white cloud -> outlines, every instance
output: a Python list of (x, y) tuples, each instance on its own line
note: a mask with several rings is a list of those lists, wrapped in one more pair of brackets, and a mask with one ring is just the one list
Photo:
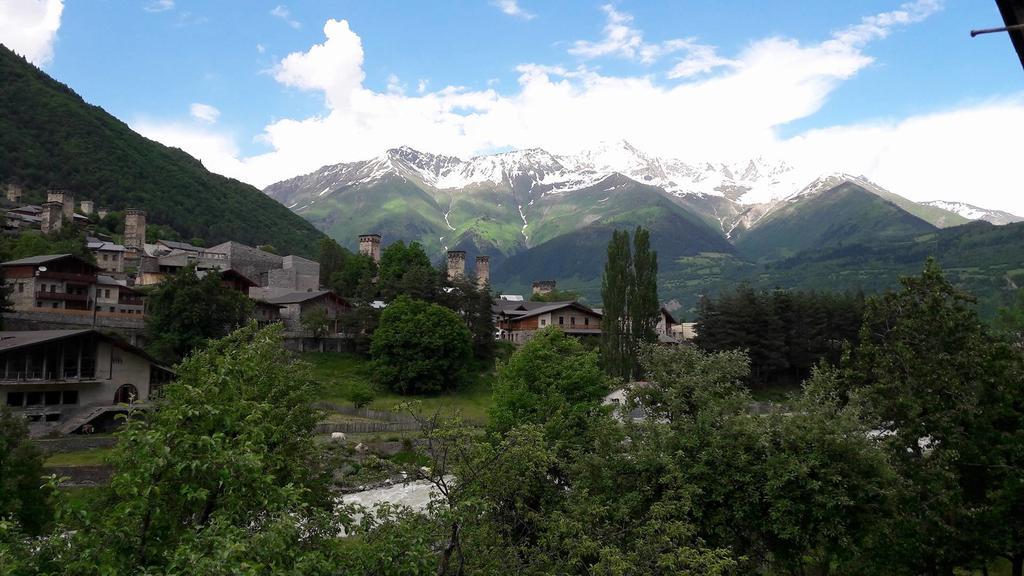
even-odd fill
[[(193, 142), (186, 126), (138, 124), (148, 136), (180, 146), (205, 160), (209, 167), (261, 186), (333, 163), (366, 159), (390, 147), (408, 145), (428, 151), (468, 156), (501, 148), (543, 147), (555, 152), (572, 152), (602, 140), (626, 139), (652, 153), (693, 161), (742, 159), (754, 155), (778, 156), (821, 171), (842, 170), (863, 174), (899, 193), (918, 199), (960, 199), (1024, 213), (1024, 198), (1016, 199), (1005, 183), (1016, 181), (1009, 126), (1024, 126), (1024, 97), (973, 105), (893, 122), (834, 127), (780, 139), (779, 127), (817, 113), (836, 89), (874, 61), (863, 49), (901, 26), (916, 22), (938, 8), (934, 1), (922, 0), (888, 13), (871, 16), (814, 44), (778, 37), (759, 39), (728, 59), (694, 47), (691, 41), (683, 47), (661, 44), (656, 46), (686, 52), (670, 73), (679, 79), (666, 86), (651, 75), (610, 77), (584, 65), (573, 68), (535, 64), (519, 65), (518, 85), (510, 94), (448, 86), (428, 92), (425, 83), (412, 94), (397, 90), (373, 91), (364, 86), (362, 42), (346, 21), (329, 20), (324, 27), (324, 42), (285, 57), (274, 71), (274, 78), (284, 85), (325, 95), (325, 113), (302, 119), (282, 119), (267, 125), (258, 138), (270, 151), (241, 158), (229, 138), (216, 138), (207, 130), (196, 130)], [(641, 60), (642, 39), (634, 45), (634, 59)]]
[(507, 15), (526, 20), (534, 19), (535, 15), (526, 11), (518, 5), (518, 0), (492, 0), (492, 4)]
[(265, 53), (266, 49), (264, 45), (260, 43), (256, 43), (256, 48), (257, 52), (261, 54)]
[(61, 23), (61, 17), (63, 9), (63, 0), (0, 0), (0, 42), (16, 52), (23, 55), (32, 63), (42, 67), (53, 59), (53, 49)]
[(161, 12), (170, 10), (175, 7), (175, 0), (153, 0), (146, 5), (143, 9), (149, 12)]
[(190, 114), (192, 117), (209, 124), (216, 123), (220, 115), (220, 111), (215, 107), (207, 104), (199, 103), (193, 103), (190, 107)]
[(292, 28), (297, 29), (301, 27), (301, 23), (293, 18), (289, 9), (283, 5), (278, 5), (270, 11), (271, 15), (282, 20)]

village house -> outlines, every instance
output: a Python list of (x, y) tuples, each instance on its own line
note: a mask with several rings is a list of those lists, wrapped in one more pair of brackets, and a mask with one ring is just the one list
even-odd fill
[(596, 336), (601, 334), (601, 313), (576, 301), (554, 302), (543, 302), (498, 300), (492, 309), (494, 313), (499, 333), (499, 338), (518, 344), (526, 343), (536, 332), (549, 326), (554, 326), (568, 334), (576, 336)]
[(87, 249), (94, 254), (98, 267), (105, 272), (113, 274), (120, 274), (124, 273), (124, 264), (126, 248), (123, 245), (93, 237), (87, 237)]
[(666, 307), (662, 306), (659, 311), (658, 317), (655, 329), (659, 342), (663, 344), (678, 344), (680, 341), (674, 332), (675, 327), (679, 324), (671, 313)]
[(125, 410), (118, 404), (143, 403), (160, 396), (160, 387), (171, 379), (172, 373), (143, 351), (119, 339), (92, 329), (0, 332), (0, 401), (14, 412), (27, 418), (33, 435), (76, 432), (86, 425), (101, 429), (115, 425), (113, 414)]
[(256, 311), (259, 321), (268, 323), (274, 321), (272, 307), (278, 307), (277, 319), (283, 322), (287, 331), (299, 333), (306, 332), (305, 328), (302, 324), (302, 320), (319, 309), (325, 310), (329, 325), (326, 334), (335, 335), (341, 332), (340, 321), (342, 314), (351, 308), (347, 301), (328, 290), (318, 290), (306, 292), (295, 292), (284, 295), (257, 300), (258, 305)]
[(31, 257), (5, 262), (0, 265), (4, 271), (5, 281), (11, 288), (10, 297), (13, 310), (55, 309), (88, 311), (93, 309), (97, 279), (97, 267), (73, 255), (67, 254), (56, 254)]

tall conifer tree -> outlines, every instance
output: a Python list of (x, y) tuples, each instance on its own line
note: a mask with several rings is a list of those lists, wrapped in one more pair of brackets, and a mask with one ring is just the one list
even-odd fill
[(629, 378), (632, 366), (628, 319), (628, 297), (632, 280), (632, 268), (629, 235), (628, 231), (615, 231), (608, 246), (608, 256), (602, 281), (603, 316), (602, 321), (602, 359), (606, 372), (613, 377)]
[(657, 340), (655, 328), (660, 307), (657, 291), (657, 253), (650, 248), (650, 232), (639, 225), (635, 230), (633, 241), (634, 246), (632, 262), (632, 279), (627, 300), (627, 316), (630, 324), (629, 337), (629, 360), (633, 378), (637, 379), (642, 376), (640, 364), (638, 360), (638, 352), (640, 344)]

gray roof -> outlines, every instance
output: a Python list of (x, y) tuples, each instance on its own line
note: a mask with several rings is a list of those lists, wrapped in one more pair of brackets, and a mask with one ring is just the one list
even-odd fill
[(46, 255), (34, 256), (6, 262), (3, 262), (0, 266), (10, 266), (33, 265), (43, 264), (75, 256), (68, 254), (57, 254), (55, 255)]
[(188, 251), (195, 252), (205, 251), (205, 248), (195, 246), (189, 243), (167, 240), (158, 240), (157, 243), (162, 244), (168, 247), (176, 249)]
[(88, 329), (81, 329), (77, 330), (51, 330), (29, 331), (8, 331), (0, 332), (0, 352), (19, 348), (35, 344), (48, 342), (87, 333), (93, 331)]
[(575, 308), (585, 312), (591, 313), (597, 316), (601, 316), (601, 314), (586, 306), (575, 301), (564, 301), (547, 303), (541, 302), (524, 302), (518, 304), (527, 305), (525, 310), (498, 310), (517, 318), (526, 318), (548, 313), (567, 308)]
[(281, 296), (273, 297), (264, 299), (265, 302), (271, 304), (289, 304), (300, 303), (319, 298), (332, 292), (328, 290), (317, 290), (319, 291), (301, 292), (294, 292)]

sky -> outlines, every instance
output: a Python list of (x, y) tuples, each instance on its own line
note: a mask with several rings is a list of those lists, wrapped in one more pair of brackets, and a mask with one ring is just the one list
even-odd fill
[(194, 154), (210, 169), (260, 187), (334, 163), (368, 159), (398, 145), (463, 157), (531, 147), (567, 154), (620, 138), (649, 153), (695, 162), (734, 161), (760, 156), (820, 172), (842, 171), (864, 176), (913, 200), (955, 200), (1024, 214), (1016, 137), (1024, 127), (1024, 72), (1005, 33), (970, 38), (969, 30), (1002, 25), (995, 2), (987, 0), (865, 0), (830, 2), (815, 0), (619, 0), (614, 2), (517, 0), (379, 1), (137, 0), (0, 0), (0, 41), (144, 135)]

